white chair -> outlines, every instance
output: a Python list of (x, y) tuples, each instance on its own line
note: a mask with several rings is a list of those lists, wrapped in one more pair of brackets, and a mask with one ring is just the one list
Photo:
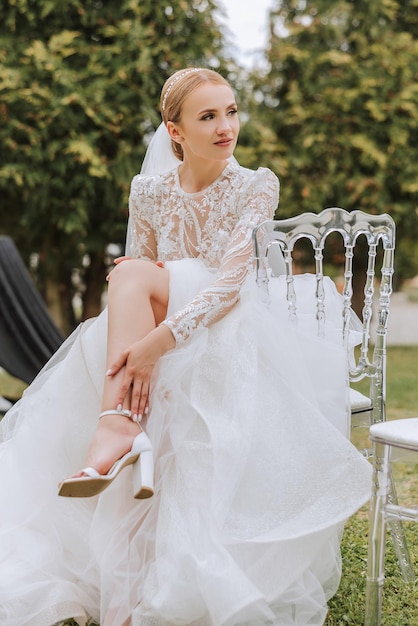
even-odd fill
[(397, 523), (401, 520), (418, 522), (418, 508), (407, 508), (393, 501), (392, 494), (394, 490), (392, 484), (391, 460), (394, 449), (411, 451), (418, 453), (418, 418), (409, 418), (374, 424), (370, 428), (370, 436), (373, 446), (373, 472), (369, 519), (369, 531), (366, 594), (366, 605), (365, 626), (381, 626), (382, 606), (385, 563), (386, 532), (387, 527), (394, 519)]
[[(268, 286), (272, 276), (284, 274), (286, 282), (286, 296), (290, 318), (297, 321), (297, 302), (295, 286), (294, 265), (295, 244), (303, 238), (311, 242), (314, 257), (316, 288), (316, 316), (319, 335), (323, 332), (326, 314), (324, 280), (324, 247), (331, 233), (339, 233), (344, 245), (342, 333), (344, 342), (347, 347), (349, 380), (352, 384), (363, 379), (368, 379), (368, 392), (366, 396), (351, 388), (350, 393), (349, 419), (351, 426), (377, 424), (386, 421), (386, 341), (392, 283), (395, 242), (395, 224), (389, 215), (370, 215), (357, 210), (349, 212), (341, 208), (328, 208), (318, 214), (306, 213), (287, 219), (266, 221), (253, 231), (253, 238), (258, 285), (264, 294), (268, 294)], [(361, 333), (361, 340), (357, 356), (348, 350), (353, 292), (353, 266), (354, 252), (360, 236), (364, 236), (367, 246), (367, 262), (363, 298)], [(403, 577), (409, 581), (415, 579), (401, 521), (392, 517), (388, 522)], [(396, 493), (392, 485), (390, 492), (391, 501), (397, 504)], [(377, 270), (379, 270), (379, 287), (375, 295)], [(366, 449), (362, 452), (367, 456), (371, 456), (372, 450)]]

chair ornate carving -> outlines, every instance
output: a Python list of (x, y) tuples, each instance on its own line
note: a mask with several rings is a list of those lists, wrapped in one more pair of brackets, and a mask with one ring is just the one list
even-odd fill
[[(357, 210), (349, 212), (341, 208), (328, 208), (318, 214), (306, 213), (284, 220), (268, 220), (255, 229), (253, 233), (257, 282), (265, 298), (268, 293), (268, 286), (272, 276), (285, 274), (288, 311), (291, 319), (297, 320), (297, 303), (294, 270), (294, 245), (301, 239), (307, 239), (312, 245), (315, 265), (316, 295), (316, 316), (319, 335), (323, 332), (326, 315), (324, 281), (324, 250), (327, 240), (332, 233), (340, 233), (344, 247), (344, 263), (342, 292), (343, 306), (342, 332), (349, 360), (348, 373), (350, 383), (366, 379), (369, 383), (369, 392), (367, 397), (355, 391), (350, 394), (349, 419), (352, 426), (359, 423), (368, 426), (386, 421), (386, 351), (387, 331), (392, 285), (395, 243), (395, 224), (389, 215), (370, 215)], [(364, 236), (367, 243), (367, 264), (363, 297), (361, 341), (357, 356), (349, 353), (348, 348), (353, 292), (353, 267), (354, 251), (360, 236)], [(393, 516), (388, 521), (398, 559), (404, 580), (412, 581), (414, 577), (401, 520)], [(397, 505), (396, 494), (389, 467), (388, 473), (389, 497), (392, 504)], [(377, 271), (380, 271), (379, 288), (375, 290)], [(371, 456), (372, 450), (363, 450), (366, 456)], [(379, 247), (383, 252), (378, 255)]]

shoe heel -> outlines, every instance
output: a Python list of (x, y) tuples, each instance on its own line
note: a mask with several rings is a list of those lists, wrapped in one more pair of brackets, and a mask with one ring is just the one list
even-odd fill
[(153, 484), (154, 467), (152, 450), (146, 450), (141, 452), (139, 457), (133, 466), (133, 480), (134, 498), (139, 499), (143, 499), (151, 497), (154, 493)]

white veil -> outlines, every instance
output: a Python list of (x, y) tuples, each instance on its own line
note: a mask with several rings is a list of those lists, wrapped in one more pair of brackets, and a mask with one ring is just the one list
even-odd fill
[[(171, 145), (171, 140), (164, 123), (162, 122), (154, 134), (148, 147), (143, 161), (140, 173), (142, 175), (151, 175), (162, 174), (171, 170), (178, 166), (181, 162), (174, 155)], [(125, 254), (132, 257), (131, 246), (133, 239), (133, 227), (131, 217), (129, 215), (125, 248)]]

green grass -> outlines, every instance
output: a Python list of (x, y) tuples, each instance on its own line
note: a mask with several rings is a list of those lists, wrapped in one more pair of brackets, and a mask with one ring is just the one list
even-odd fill
[(20, 380), (10, 375), (6, 372), (0, 368), (0, 396), (7, 398), (12, 401), (14, 401), (20, 398), (23, 392), (26, 387), (26, 384)]
[[(366, 506), (354, 516), (347, 523), (341, 547), (343, 563), (343, 569), (341, 583), (337, 593), (329, 602), (329, 611), (325, 626), (362, 626), (364, 619), (367, 557), (367, 530), (368, 526)], [(387, 626), (414, 626), (418, 625), (417, 583), (405, 583), (402, 578), (392, 544), (388, 535), (385, 563), (385, 575), (382, 625)], [(417, 552), (415, 548), (418, 544), (418, 525), (405, 524), (405, 530), (413, 564), (415, 565)]]
[[(387, 415), (388, 419), (395, 419), (403, 417), (407, 417), (418, 416), (418, 346), (404, 346), (400, 347), (392, 346), (387, 349)], [(363, 381), (356, 386), (364, 393), (367, 393), (367, 381)]]
[[(338, 592), (329, 602), (329, 613), (324, 626), (362, 626), (364, 618), (367, 548), (368, 510), (366, 505), (347, 522), (341, 546), (343, 565), (342, 579)], [(412, 347), (389, 347), (388, 352), (387, 375), (387, 419), (418, 416), (418, 346)], [(418, 583), (405, 583), (402, 579), (391, 542), (388, 536), (385, 569), (384, 601), (383, 610), (383, 626), (418, 626)], [(418, 500), (418, 466), (401, 464), (395, 466), (395, 475), (399, 480), (398, 494), (401, 501), (409, 505)], [(0, 394), (9, 397), (18, 397), (23, 387), (20, 382), (0, 373)], [(418, 524), (405, 524), (405, 529), (414, 565), (418, 559)], [(366, 429), (360, 429), (354, 433), (353, 440), (357, 446), (364, 447), (368, 445)], [(66, 626), (74, 626), (74, 622), (68, 621)], [(416, 569), (418, 575), (418, 562)]]
[(404, 417), (418, 416), (418, 347), (413, 346), (409, 347), (392, 347), (388, 349), (387, 370), (387, 402), (388, 418), (393, 419)]
[[(366, 505), (347, 522), (341, 547), (343, 566), (342, 578), (338, 593), (329, 601), (329, 613), (324, 626), (362, 626), (364, 619), (367, 553), (368, 509)], [(418, 416), (418, 346), (411, 347), (392, 347), (388, 348), (387, 373), (387, 419), (397, 419)], [(418, 583), (405, 583), (402, 578), (391, 541), (388, 534), (385, 564), (385, 576), (382, 626), (418, 626)], [(399, 500), (408, 505), (418, 502), (418, 465), (410, 464), (395, 464), (394, 474), (397, 485)], [(418, 576), (418, 524), (406, 523), (405, 530), (413, 564)], [(367, 433), (364, 428), (353, 432), (353, 441), (357, 447), (368, 447)], [(366, 390), (365, 385), (359, 385), (359, 389)]]

